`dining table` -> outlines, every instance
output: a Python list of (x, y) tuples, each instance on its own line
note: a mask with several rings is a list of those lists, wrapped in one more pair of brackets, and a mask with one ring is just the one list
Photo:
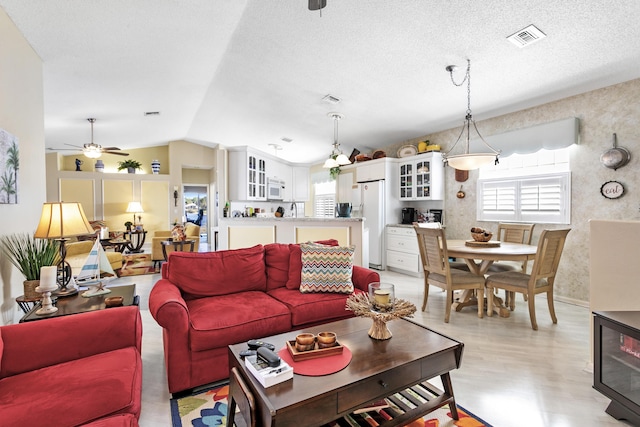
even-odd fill
[[(496, 261), (517, 261), (521, 262), (534, 260), (537, 252), (537, 246), (527, 244), (493, 241), (485, 242), (479, 242), (466, 240), (446, 239), (448, 257), (463, 259), (469, 268), (470, 272), (477, 275), (485, 275), (492, 264)], [(453, 308), (458, 311), (467, 306), (477, 305), (477, 300), (473, 290), (465, 290), (459, 299), (453, 303)], [(494, 297), (494, 311), (501, 317), (509, 317), (509, 310), (504, 304), (502, 298)]]

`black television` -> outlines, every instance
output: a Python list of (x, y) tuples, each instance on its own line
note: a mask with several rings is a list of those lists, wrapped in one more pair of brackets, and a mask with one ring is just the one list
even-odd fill
[(594, 372), (593, 387), (612, 401), (605, 411), (618, 420), (623, 419), (628, 421), (634, 425), (640, 425), (640, 311), (600, 311), (594, 313)]

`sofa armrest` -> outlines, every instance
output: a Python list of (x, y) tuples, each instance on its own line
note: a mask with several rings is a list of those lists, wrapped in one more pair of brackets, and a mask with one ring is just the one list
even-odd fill
[(0, 378), (18, 374), (126, 347), (134, 347), (141, 352), (142, 323), (138, 306), (127, 306), (112, 308), (36, 321), (4, 326), (0, 328)]
[(368, 292), (368, 285), (373, 282), (379, 282), (380, 278), (379, 274), (373, 270), (363, 267), (354, 265), (352, 272), (352, 281), (355, 288), (363, 290)]
[(161, 279), (155, 284), (150, 293), (149, 298), (149, 309), (153, 317), (159, 325), (171, 333), (177, 332), (186, 334), (188, 330), (189, 316), (188, 308), (179, 288), (170, 281), (166, 279)]

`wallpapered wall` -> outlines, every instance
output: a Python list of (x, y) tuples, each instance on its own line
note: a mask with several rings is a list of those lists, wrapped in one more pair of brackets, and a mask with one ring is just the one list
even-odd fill
[[(580, 119), (580, 144), (573, 148), (571, 158), (572, 182), (571, 231), (568, 236), (556, 281), (556, 295), (561, 299), (587, 304), (589, 300), (589, 219), (611, 219), (640, 220), (640, 105), (637, 101), (640, 97), (640, 79), (564, 99), (551, 103), (486, 120), (477, 122), (479, 130), (484, 137), (575, 116)], [(475, 224), (494, 230), (498, 228), (496, 223), (480, 223), (476, 221), (476, 183), (479, 171), (470, 171), (469, 180), (462, 184), (467, 197), (458, 200), (455, 195), (461, 184), (455, 181), (453, 168), (446, 168), (446, 193), (445, 212), (448, 238), (468, 238), (468, 229)], [(613, 132), (617, 133), (618, 145), (631, 150), (631, 161), (625, 166), (615, 171), (600, 165), (600, 154), (612, 146)], [(397, 143), (386, 148), (386, 152), (392, 155), (404, 144), (416, 144), (427, 138), (434, 144), (440, 144), (444, 151), (453, 144), (459, 133), (458, 128)], [(611, 180), (619, 181), (626, 187), (625, 195), (618, 199), (606, 199), (600, 195), (600, 185)], [(543, 228), (565, 228), (565, 225), (545, 224), (537, 227), (534, 237), (536, 243)], [(462, 124), (464, 111), (460, 111), (460, 120)], [(640, 260), (640, 243), (637, 254)]]

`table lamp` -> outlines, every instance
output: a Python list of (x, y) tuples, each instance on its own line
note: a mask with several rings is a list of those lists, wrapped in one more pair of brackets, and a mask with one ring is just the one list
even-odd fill
[(35, 238), (52, 239), (59, 241), (60, 260), (57, 266), (57, 282), (60, 287), (53, 295), (63, 297), (77, 294), (78, 290), (75, 288), (68, 288), (67, 286), (71, 278), (71, 268), (69, 264), (66, 260), (66, 249), (65, 244), (69, 237), (91, 234), (95, 232), (85, 215), (81, 204), (77, 202), (55, 202), (51, 203), (44, 203), (40, 220), (34, 235)]
[[(128, 213), (133, 213), (134, 220), (133, 221), (134, 226), (136, 223), (136, 213), (144, 213), (144, 211), (141, 206), (140, 202), (136, 202), (132, 201), (133, 202), (129, 202), (126, 211)], [(138, 222), (141, 223), (141, 221)]]

